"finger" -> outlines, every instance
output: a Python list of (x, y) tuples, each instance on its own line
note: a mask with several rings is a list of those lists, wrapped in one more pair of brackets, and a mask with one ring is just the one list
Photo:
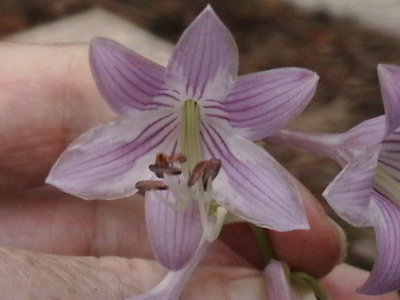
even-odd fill
[[(0, 251), (0, 289), (4, 298), (21, 300), (38, 299), (89, 300), (93, 299), (100, 300), (119, 300), (142, 293), (150, 289), (161, 280), (165, 274), (165, 270), (157, 262), (140, 259), (129, 259), (113, 257), (94, 258), (86, 257), (72, 257), (41, 254), (6, 248), (2, 247)], [(265, 290), (259, 272), (248, 268), (224, 268), (209, 266), (200, 269), (195, 275), (185, 290), (183, 299), (243, 299), (244, 293), (260, 296), (252, 299), (265, 299)], [(241, 291), (244, 286), (247, 290)]]
[[(139, 259), (129, 259), (113, 257), (94, 258), (88, 257), (71, 257), (40, 254), (0, 247), (0, 288), (3, 297), (20, 300), (61, 298), (65, 300), (103, 300), (122, 299), (140, 294), (149, 290), (160, 281), (165, 274), (165, 270), (154, 261)], [(222, 267), (204, 266), (197, 270), (184, 291), (182, 299), (228, 299), (233, 300), (240, 299), (266, 299), (267, 295), (266, 284), (261, 278), (259, 272), (253, 269), (240, 267)], [(392, 300), (399, 299), (396, 294), (368, 297), (357, 294), (353, 291), (368, 275), (367, 273), (342, 264), (323, 280), (324, 284), (333, 300), (362, 299)]]
[[(111, 255), (125, 257), (136, 257), (154, 259), (147, 236), (146, 225), (144, 217), (144, 206), (143, 197), (136, 195), (132, 197), (115, 201), (84, 201), (72, 196), (63, 193), (51, 187), (45, 187), (15, 194), (0, 198), (0, 244), (21, 249), (55, 254), (101, 256)], [(250, 266), (247, 262), (222, 243), (216, 243), (211, 248), (206, 260), (206, 264), (213, 264), (235, 266)]]
[(377, 296), (368, 296), (359, 294), (354, 291), (365, 282), (369, 275), (369, 273), (346, 264), (341, 264), (334, 269), (331, 273), (322, 279), (322, 282), (325, 287), (334, 300), (346, 300), (350, 299), (355, 300), (375, 299), (386, 300), (398, 300), (400, 299), (397, 293), (391, 293), (383, 295)]
[[(96, 201), (90, 202), (81, 200), (58, 191), (50, 187), (46, 187), (9, 195), (0, 199), (0, 243), (6, 245), (32, 250), (53, 253), (73, 255), (115, 255), (129, 257), (134, 256), (148, 258), (152, 257), (147, 237), (143, 209), (143, 198), (137, 197), (115, 201)], [(335, 227), (308, 192), (303, 191), (304, 202), (309, 216), (312, 229), (308, 231), (301, 231), (285, 233), (270, 233), (277, 256), (290, 264), (293, 269), (308, 272), (316, 276), (325, 274), (342, 259), (343, 242), (340, 231)], [(227, 227), (222, 233), (221, 238), (229, 247), (259, 269), (263, 269), (263, 262), (253, 233), (247, 224), (236, 224)]]
[[(297, 186), (307, 214), (310, 225), (310, 230), (298, 230), (287, 232), (277, 232), (271, 230), (267, 232), (277, 259), (284, 261), (295, 271), (302, 271), (318, 277), (324, 276), (343, 260), (345, 248), (345, 239), (343, 231), (327, 216), (318, 202), (315, 198), (306, 188), (296, 181)], [(256, 240), (252, 231), (248, 224), (233, 224), (226, 227), (222, 233), (220, 239), (248, 261), (254, 266), (260, 269), (264, 268), (265, 264)]]
[(134, 256), (152, 258), (146, 230), (144, 216), (144, 206), (142, 197), (136, 196), (116, 201), (85, 201), (58, 191), (51, 187), (44, 187), (23, 192), (10, 194), (0, 198), (0, 244), (29, 250), (70, 255), (93, 255), (100, 256), (105, 255)]
[(305, 207), (310, 226), (310, 230), (299, 230), (288, 232), (278, 232), (270, 231), (269, 235), (278, 259), (284, 261), (290, 266), (293, 271), (302, 271), (317, 277), (322, 277), (328, 273), (345, 258), (345, 235), (342, 229), (331, 219), (326, 214), (316, 198), (301, 184), (296, 181), (296, 185), (298, 189)]
[(64, 45), (54, 46), (1, 43), (0, 48), (0, 107), (0, 183), (0, 192), (25, 189), (43, 184), (45, 176), (53, 163), (69, 143), (78, 135), (94, 125), (111, 119), (114, 115), (101, 98), (92, 79), (88, 62), (87, 45)]

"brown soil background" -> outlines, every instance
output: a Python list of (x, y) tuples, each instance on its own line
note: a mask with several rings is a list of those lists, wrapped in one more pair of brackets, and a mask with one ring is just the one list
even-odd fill
[[(26, 29), (38, 24), (47, 22), (96, 6), (102, 6), (172, 42), (176, 41), (184, 29), (206, 4), (210, 3), (235, 36), (240, 52), (240, 73), (246, 73), (279, 67), (292, 66), (305, 67), (318, 73), (320, 77), (319, 87), (314, 98), (304, 114), (294, 124), (297, 128), (330, 132), (338, 132), (346, 130), (363, 120), (381, 114), (383, 110), (376, 73), (376, 67), (378, 63), (400, 64), (400, 40), (393, 36), (363, 26), (350, 19), (333, 18), (323, 11), (308, 13), (301, 12), (277, 0), (224, 0), (214, 1), (192, 0), (131, 0), (3, 0), (0, 4), (0, 37)], [(320, 195), (324, 188), (339, 170), (335, 164), (324, 158), (309, 156), (286, 149), (269, 147), (270, 151), (298, 178), (316, 195)], [(351, 263), (369, 269), (372, 264), (372, 256), (374, 251), (372, 230), (354, 228), (339, 221), (346, 230), (349, 241), (349, 252), (347, 260)], [(330, 214), (335, 215), (326, 207)]]

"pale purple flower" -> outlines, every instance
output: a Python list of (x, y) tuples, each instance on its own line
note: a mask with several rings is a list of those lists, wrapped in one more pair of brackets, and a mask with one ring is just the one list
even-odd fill
[(210, 243), (204, 238), (202, 238), (199, 243), (198, 247), (194, 253), (188, 264), (185, 265), (182, 269), (175, 271), (171, 271), (164, 277), (165, 278), (149, 291), (141, 295), (137, 296), (130, 297), (124, 300), (175, 300), (179, 299), (183, 289), (190, 278), (195, 269), (201, 261), (209, 247)]
[(290, 271), (287, 265), (280, 261), (272, 259), (268, 264), (264, 270), (262, 274), (265, 281), (267, 287), (268, 299), (275, 300), (318, 300), (314, 292), (310, 286), (306, 282), (298, 280), (294, 280), (291, 277)]
[[(67, 148), (51, 170), (47, 182), (69, 193), (85, 199), (116, 199), (129, 196), (136, 192), (135, 184), (142, 180), (156, 180), (155, 175), (149, 168), (158, 153), (170, 155), (183, 153), (188, 161), (179, 165), (183, 173), (179, 175), (166, 175), (163, 179), (169, 188), (163, 191), (153, 190), (146, 192), (146, 219), (150, 241), (156, 256), (162, 264), (171, 270), (179, 270), (188, 265), (203, 235), (202, 223), (207, 234), (207, 223), (218, 228), (227, 211), (257, 225), (280, 231), (308, 228), (306, 217), (297, 192), (286, 171), (263, 149), (251, 141), (274, 134), (302, 111), (315, 92), (318, 76), (310, 71), (298, 68), (284, 68), (237, 77), (238, 59), (237, 47), (230, 32), (208, 6), (184, 32), (177, 45), (166, 68), (156, 64), (110, 40), (99, 38), (93, 40), (90, 46), (90, 62), (97, 85), (107, 102), (120, 115), (118, 119), (108, 124), (96, 127), (85, 133)], [(215, 158), (222, 160), (222, 168), (214, 181), (210, 180), (203, 186), (199, 183), (190, 188), (186, 184), (197, 163)]]
[(267, 285), (268, 299), (285, 300), (296, 300), (297, 298), (291, 286), (289, 276), (290, 276), (288, 267), (279, 261), (275, 260), (271, 260), (266, 267), (263, 272), (263, 276)]
[(273, 142), (290, 145), (328, 156), (337, 161), (344, 168), (329, 185), (324, 192), (324, 196), (337, 213), (348, 222), (356, 226), (373, 226), (375, 230), (378, 248), (378, 255), (371, 274), (366, 283), (358, 290), (362, 293), (369, 294), (379, 294), (389, 292), (400, 288), (400, 142), (400, 67), (389, 65), (378, 65), (378, 76), (386, 115), (367, 120), (343, 134), (308, 133), (297, 131), (283, 130), (278, 134), (268, 139)]

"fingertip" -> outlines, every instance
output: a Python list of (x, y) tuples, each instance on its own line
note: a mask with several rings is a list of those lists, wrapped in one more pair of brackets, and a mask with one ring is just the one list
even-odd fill
[(297, 181), (294, 181), (298, 189), (306, 211), (310, 226), (310, 230), (298, 230), (287, 232), (278, 232), (270, 230), (269, 233), (275, 252), (277, 259), (284, 261), (290, 266), (292, 270), (305, 272), (317, 277), (321, 277), (327, 274), (338, 264), (344, 259), (346, 246), (346, 239), (343, 230), (330, 218), (326, 214), (316, 198), (301, 184)]
[(399, 295), (395, 292), (377, 296), (368, 296), (357, 293), (354, 291), (358, 288), (365, 282), (368, 276), (368, 272), (354, 267), (349, 265), (344, 264), (340, 264), (330, 273), (322, 279), (322, 283), (330, 295), (334, 300), (345, 300), (349, 299), (356, 300), (372, 299), (381, 300), (400, 300)]

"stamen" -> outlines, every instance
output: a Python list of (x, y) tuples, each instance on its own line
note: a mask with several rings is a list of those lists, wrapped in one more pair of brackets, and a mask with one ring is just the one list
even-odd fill
[(216, 239), (221, 231), (222, 227), (224, 223), (225, 216), (227, 215), (227, 210), (224, 208), (220, 206), (217, 208), (216, 215), (216, 219), (214, 225), (213, 230), (210, 235), (213, 241), (214, 240)]
[(169, 164), (169, 158), (166, 154), (160, 153), (158, 155), (157, 153), (155, 164), (157, 165), (164, 166), (168, 166)]
[(155, 173), (158, 178), (164, 178), (165, 173), (166, 174), (171, 175), (178, 175), (182, 173), (181, 169), (177, 167), (171, 166), (166, 166), (154, 164), (152, 165), (150, 165), (149, 168), (151, 171)]
[(193, 195), (191, 191), (186, 185), (182, 184), (182, 183), (179, 177), (173, 176), (166, 176), (165, 180), (169, 187), (169, 188), (177, 202), (176, 204), (177, 210), (182, 211), (183, 211), (188, 207), (190, 202), (192, 199)]
[(164, 190), (168, 189), (168, 187), (165, 183), (161, 181), (151, 180), (146, 180), (144, 181), (140, 181), (135, 184), (135, 186), (139, 191), (140, 194), (144, 195), (146, 191), (155, 190)]
[(209, 242), (215, 241), (218, 236), (222, 228), (227, 211), (226, 209), (220, 206), (219, 205), (215, 212), (215, 215), (210, 218), (209, 213), (209, 201), (198, 201), (202, 225), (206, 237)]
[(187, 159), (185, 155), (181, 153), (176, 153), (178, 154), (171, 155), (169, 158), (169, 162), (172, 164), (176, 162), (180, 163), (181, 164), (187, 161)]
[(165, 154), (161, 153), (159, 153), (158, 155), (157, 153), (155, 164), (150, 165), (149, 168), (151, 171), (155, 173), (158, 178), (164, 178), (165, 173), (166, 174), (171, 175), (178, 175), (182, 173), (181, 169), (178, 167), (174, 166), (174, 163), (177, 162), (180, 164), (185, 162), (187, 160), (186, 159), (185, 155), (181, 154), (180, 153), (169, 156)]
[(217, 159), (209, 159), (211, 160), (203, 161), (197, 163), (190, 175), (188, 182), (188, 186), (190, 187), (194, 185), (200, 178), (202, 179), (203, 187), (203, 188), (206, 192), (209, 181), (215, 179), (221, 167), (221, 160)]
[[(176, 211), (184, 211), (188, 206), (190, 202), (194, 200), (198, 202), (203, 230), (206, 237), (210, 242), (215, 240), (218, 236), (224, 223), (224, 220), (227, 213), (226, 209), (218, 205), (214, 200), (212, 189), (212, 182), (216, 177), (220, 170), (221, 166), (221, 160), (217, 159), (212, 159), (196, 163), (190, 173), (189, 161), (185, 164), (186, 170), (183, 176), (175, 176), (182, 173), (181, 169), (174, 164), (176, 163), (181, 164), (186, 162), (186, 156), (180, 153), (169, 156), (161, 153), (157, 155), (155, 164), (149, 166), (149, 169), (159, 177), (164, 179), (165, 183), (162, 181), (140, 181), (135, 185), (144, 196), (146, 191), (151, 191), (154, 198)], [(165, 197), (164, 193), (157, 192), (157, 190), (164, 190), (169, 188), (169, 195)], [(169, 200), (170, 194), (175, 201)], [(200, 184), (193, 186), (201, 180)], [(187, 182), (185, 179), (189, 174)], [(189, 104), (194, 104), (190, 101)]]
[(197, 163), (195, 167), (193, 169), (190, 175), (188, 182), (188, 186), (190, 187), (192, 186), (204, 175), (205, 171), (206, 161), (202, 161), (198, 163)]
[(205, 185), (205, 191), (206, 189), (207, 184), (209, 180), (209, 179), (214, 180), (218, 174), (222, 165), (221, 160), (217, 159), (211, 159), (207, 161), (204, 172), (203, 176), (202, 177), (204, 187)]
[(183, 211), (187, 208), (182, 208), (182, 206), (180, 202), (176, 203), (174, 203), (170, 201), (164, 197), (159, 193), (157, 191), (153, 191), (153, 195), (156, 199), (156, 200), (161, 202), (168, 206), (170, 208), (174, 210), (180, 212), (178, 211)]

